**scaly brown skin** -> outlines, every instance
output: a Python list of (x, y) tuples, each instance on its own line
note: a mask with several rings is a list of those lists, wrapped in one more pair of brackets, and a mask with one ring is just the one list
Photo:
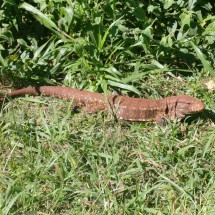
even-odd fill
[(110, 95), (106, 97), (102, 94), (93, 92), (65, 87), (53, 86), (43, 86), (36, 88), (26, 88), (18, 90), (13, 91), (7, 94), (8, 97), (15, 97), (25, 95), (37, 95), (54, 96), (61, 99), (65, 99), (69, 101), (73, 101), (75, 105), (84, 109), (88, 113), (93, 113), (97, 112), (101, 110), (106, 111), (111, 111), (115, 115), (117, 119), (123, 120), (138, 121), (150, 121), (154, 120), (158, 123), (162, 123), (164, 118), (168, 118), (171, 120), (177, 119), (180, 120), (186, 116), (192, 114), (203, 111), (205, 109), (205, 105), (199, 100), (193, 97), (185, 95), (174, 96), (168, 97), (161, 99), (153, 99), (133, 98), (125, 96), (115, 95)]

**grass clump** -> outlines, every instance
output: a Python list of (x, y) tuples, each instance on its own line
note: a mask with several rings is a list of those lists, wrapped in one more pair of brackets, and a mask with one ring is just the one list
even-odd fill
[(83, 113), (71, 114), (69, 110), (70, 105), (60, 101), (56, 103), (47, 98), (47, 105), (42, 105), (30, 102), (26, 107), (26, 99), (18, 99), (11, 102), (5, 110), (1, 128), (1, 194), (2, 198), (1, 203), (2, 213), (19, 213), (34, 212), (52, 214), (60, 213), (65, 214), (104, 214), (142, 213), (157, 214), (161, 213), (174, 214), (191, 214), (212, 213), (214, 209), (214, 200), (213, 196), (214, 186), (213, 180), (214, 174), (214, 135), (213, 128), (201, 120), (195, 120), (189, 125), (185, 122), (186, 134), (181, 133), (180, 124), (170, 123), (164, 127), (155, 126), (151, 123), (137, 123), (115, 122), (101, 113), (94, 115), (87, 115)]

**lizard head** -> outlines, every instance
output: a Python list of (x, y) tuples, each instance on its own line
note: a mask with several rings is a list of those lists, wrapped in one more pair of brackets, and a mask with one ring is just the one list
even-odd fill
[(177, 96), (176, 105), (176, 117), (180, 119), (185, 117), (187, 115), (194, 114), (203, 111), (205, 109), (205, 105), (198, 99), (191, 96), (183, 95), (179, 96)]

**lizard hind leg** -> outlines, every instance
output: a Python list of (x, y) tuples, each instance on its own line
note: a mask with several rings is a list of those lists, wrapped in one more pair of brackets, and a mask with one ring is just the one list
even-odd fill
[(166, 118), (163, 116), (157, 116), (156, 119), (156, 124), (161, 126), (165, 126), (166, 124)]

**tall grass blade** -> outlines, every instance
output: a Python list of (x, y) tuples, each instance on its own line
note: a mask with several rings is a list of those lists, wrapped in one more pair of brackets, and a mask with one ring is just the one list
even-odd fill
[(135, 93), (138, 95), (141, 95), (141, 92), (137, 89), (134, 87), (130, 85), (125, 84), (116, 82), (114, 81), (108, 80), (108, 83), (112, 86), (113, 86), (123, 89), (134, 92)]
[(204, 55), (198, 47), (192, 42), (189, 43), (193, 46), (193, 47), (198, 57), (201, 61), (205, 70), (209, 71), (212, 76), (215, 77), (215, 73), (213, 69), (207, 60), (206, 60)]

